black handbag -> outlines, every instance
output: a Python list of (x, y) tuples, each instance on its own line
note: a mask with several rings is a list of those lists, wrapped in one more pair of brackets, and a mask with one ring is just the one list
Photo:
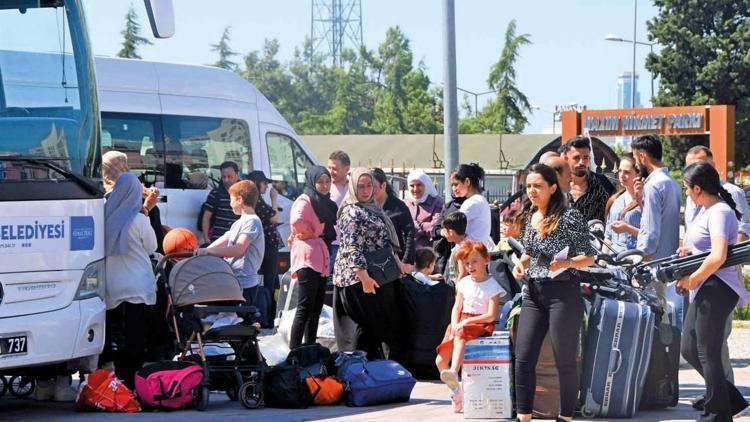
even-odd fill
[(365, 259), (367, 263), (367, 273), (381, 286), (388, 284), (400, 278), (401, 272), (399, 267), (395, 259), (393, 249), (389, 246), (365, 253)]

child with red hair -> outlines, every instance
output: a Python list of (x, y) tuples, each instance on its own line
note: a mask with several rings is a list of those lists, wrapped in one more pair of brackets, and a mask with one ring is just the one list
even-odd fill
[(456, 284), (456, 298), (451, 317), (451, 324), (447, 327), (445, 336), (442, 343), (437, 347), (436, 365), (440, 372), (440, 378), (448, 387), (452, 393), (455, 411), (461, 412), (460, 388), (458, 377), (458, 371), (463, 362), (463, 355), (465, 347), (467, 341), (483, 336), (487, 336), (493, 334), (500, 298), (507, 293), (495, 279), (488, 274), (488, 266), (490, 259), (486, 246), (482, 243), (468, 241), (461, 245), (456, 254), (457, 260), (461, 262), (467, 275)]

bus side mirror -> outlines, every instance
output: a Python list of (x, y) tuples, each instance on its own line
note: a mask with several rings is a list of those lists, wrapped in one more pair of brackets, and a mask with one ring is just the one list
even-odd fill
[(173, 36), (175, 31), (175, 27), (174, 10), (172, 0), (144, 0), (153, 34), (156, 38), (169, 38)]

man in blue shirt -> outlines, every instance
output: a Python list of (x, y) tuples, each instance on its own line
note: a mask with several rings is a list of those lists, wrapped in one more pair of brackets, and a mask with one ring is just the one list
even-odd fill
[[(674, 179), (670, 175), (667, 168), (662, 164), (662, 147), (661, 142), (656, 136), (646, 135), (635, 139), (630, 145), (639, 171), (645, 179), (643, 191), (643, 199), (641, 223), (637, 241), (637, 249), (643, 251), (647, 260), (661, 259), (675, 254), (679, 246), (679, 236), (681, 189)], [(665, 290), (666, 286), (660, 282), (654, 282), (652, 288), (662, 304), (666, 308)], [(665, 312), (662, 322), (668, 323)]]

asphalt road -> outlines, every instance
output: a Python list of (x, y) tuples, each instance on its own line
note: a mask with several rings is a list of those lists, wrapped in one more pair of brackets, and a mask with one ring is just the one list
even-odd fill
[[(223, 393), (212, 393), (208, 410), (202, 413), (194, 410), (132, 414), (75, 413), (73, 403), (56, 403), (14, 399), (8, 395), (0, 399), (0, 421), (55, 421), (82, 420), (99, 421), (104, 419), (114, 421), (146, 420), (161, 421), (219, 421), (224, 422), (244, 420), (300, 421), (304, 420), (315, 421), (331, 420), (336, 421), (456, 421), (463, 420), (463, 416), (452, 412), (446, 386), (437, 382), (419, 382), (413, 391), (412, 398), (409, 403), (363, 408), (351, 408), (343, 405), (311, 408), (302, 410), (273, 409), (247, 410), (240, 403), (229, 401)], [(677, 407), (658, 411), (639, 412), (633, 420), (642, 421), (695, 421), (699, 414), (690, 407), (688, 399), (702, 393), (705, 387), (702, 379), (696, 371), (686, 366), (680, 369), (680, 402)], [(730, 347), (736, 383), (750, 402), (750, 327), (735, 328), (730, 338)], [(750, 421), (750, 416), (735, 420)]]

